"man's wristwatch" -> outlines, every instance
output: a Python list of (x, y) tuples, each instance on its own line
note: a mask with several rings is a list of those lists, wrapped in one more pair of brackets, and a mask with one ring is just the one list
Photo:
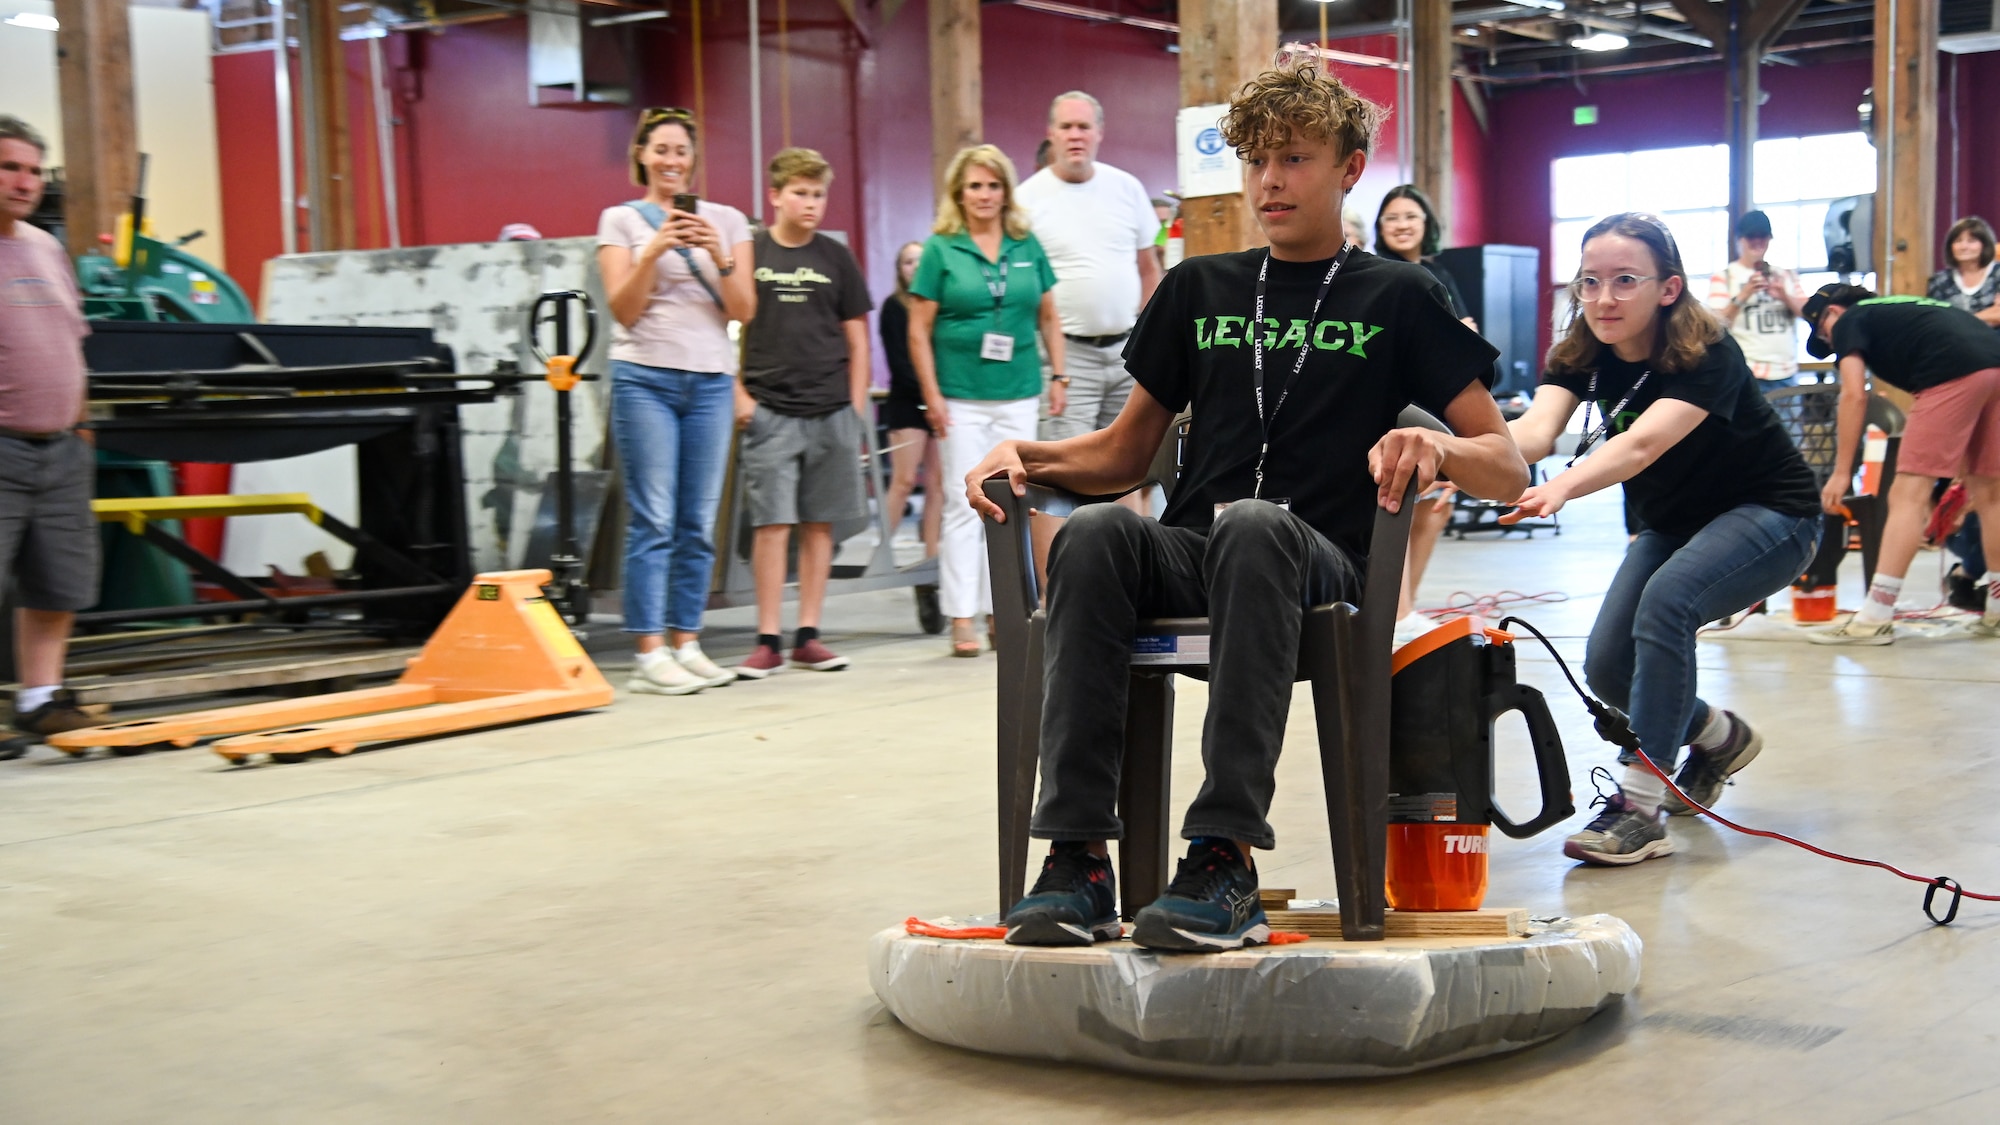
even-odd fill
[(1061, 385), (1067, 388), (1070, 382), (1070, 377), (1065, 374), (1058, 374), (1050, 375), (1050, 382)]

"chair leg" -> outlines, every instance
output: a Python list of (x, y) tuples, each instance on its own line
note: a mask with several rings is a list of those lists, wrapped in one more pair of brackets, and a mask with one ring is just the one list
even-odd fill
[(1346, 606), (1333, 606), (1312, 610), (1301, 634), (1302, 653), (1312, 685), (1337, 888), (1341, 909), (1343, 938), (1354, 942), (1383, 940), (1386, 905), (1386, 804), (1388, 780), (1388, 699), (1385, 645), (1380, 690), (1369, 690), (1358, 656), (1354, 617)]
[(1118, 874), (1123, 916), (1128, 920), (1162, 894), (1167, 882), (1166, 867), (1170, 849), (1169, 810), (1172, 732), (1175, 696), (1171, 673), (1133, 672), (1129, 677), (1124, 749), (1119, 776), (1119, 813), (1124, 826), (1124, 839), (1120, 842)]
[(999, 912), (1003, 915), (1024, 895), (1026, 866), (1030, 844), (1029, 831), (1039, 755), (1039, 734), (1042, 706), (1042, 678), (1045, 619), (1037, 613), (1026, 629), (1026, 643), (1016, 655), (1005, 646), (997, 653), (998, 760)]

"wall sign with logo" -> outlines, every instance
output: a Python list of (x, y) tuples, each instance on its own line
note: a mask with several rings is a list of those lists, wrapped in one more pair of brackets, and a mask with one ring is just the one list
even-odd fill
[(1235, 153), (1222, 138), (1219, 125), (1228, 108), (1225, 103), (1179, 109), (1176, 121), (1177, 151), (1180, 193), (1184, 199), (1238, 193), (1242, 191), (1242, 165)]

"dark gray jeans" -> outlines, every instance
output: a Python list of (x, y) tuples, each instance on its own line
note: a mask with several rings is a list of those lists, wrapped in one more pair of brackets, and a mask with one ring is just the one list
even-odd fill
[(1241, 501), (1224, 510), (1209, 532), (1163, 525), (1113, 504), (1091, 505), (1070, 518), (1054, 540), (1050, 560), (1040, 757), (1041, 791), (1031, 826), (1032, 836), (1055, 840), (1120, 839), (1123, 829), (1116, 810), (1131, 645), (1140, 618), (1210, 617), (1210, 704), (1204, 725), (1202, 750), (1206, 779), (1183, 822), (1182, 837), (1219, 836), (1269, 848), (1276, 842), (1267, 818), (1292, 690), (1302, 618), (1308, 606), (1358, 598), (1363, 574), (1357, 562), (1292, 513), (1264, 501)]

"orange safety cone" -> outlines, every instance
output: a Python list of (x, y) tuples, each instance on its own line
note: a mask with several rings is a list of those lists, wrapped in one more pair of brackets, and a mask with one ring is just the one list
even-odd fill
[(1879, 491), (1887, 449), (1887, 433), (1875, 425), (1869, 425), (1866, 429), (1863, 451), (1861, 479), (1858, 495), (1877, 495)]
[(321, 749), (344, 755), (364, 743), (425, 737), (562, 714), (609, 704), (615, 694), (543, 593), (551, 573), (541, 569), (480, 573), (395, 685), (111, 724), (50, 736), (49, 744), (74, 755), (93, 747), (128, 747), (164, 744), (186, 747), (212, 735), (236, 735), (212, 746), (217, 754), (236, 762), (252, 754), (297, 755)]

